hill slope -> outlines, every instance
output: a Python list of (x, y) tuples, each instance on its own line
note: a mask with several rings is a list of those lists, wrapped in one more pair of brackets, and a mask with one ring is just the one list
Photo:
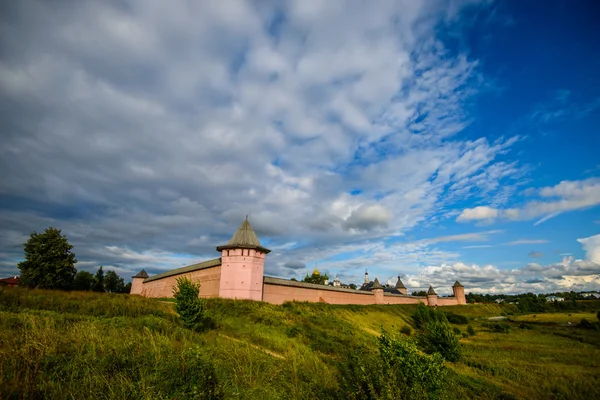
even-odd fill
[[(208, 312), (216, 326), (205, 333), (196, 333), (182, 328), (170, 302), (124, 295), (9, 289), (0, 290), (0, 398), (154, 399), (159, 398), (222, 398), (269, 399), (346, 398), (339, 383), (347, 356), (358, 348), (365, 352), (377, 353), (377, 336), (382, 328), (399, 330), (408, 324), (415, 306), (337, 306), (324, 304), (290, 303), (279, 306), (256, 302), (213, 299), (208, 301)], [(450, 370), (445, 382), (447, 398), (600, 398), (600, 335), (597, 330), (564, 325), (565, 314), (557, 315), (557, 323), (552, 322), (551, 314), (546, 314), (543, 323), (510, 321), (511, 333), (494, 333), (483, 327), (488, 318), (513, 311), (496, 305), (470, 305), (443, 308), (447, 311), (466, 316), (477, 332), (475, 336), (461, 339), (464, 354), (460, 362), (447, 364)], [(592, 304), (587, 312), (589, 321), (596, 319)], [(463, 333), (467, 325), (456, 325)]]

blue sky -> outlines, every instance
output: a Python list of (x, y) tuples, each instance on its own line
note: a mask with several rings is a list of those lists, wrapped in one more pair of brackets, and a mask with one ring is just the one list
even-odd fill
[(218, 256), (214, 248), (228, 240), (247, 213), (263, 244), (273, 249), (266, 266), (268, 275), (300, 278), (315, 267), (348, 283), (361, 281), (366, 268), (372, 277), (393, 283), (399, 274), (410, 289), (419, 290), (432, 285), (441, 293), (447, 293), (458, 278), (469, 291), (504, 292), (600, 289), (600, 74), (600, 34), (597, 22), (600, 6), (592, 0), (535, 2), (452, 0), (363, 2), (359, 1), (213, 2), (110, 1), (48, 2), (29, 0), (4, 4), (0, 13), (0, 156), (0, 275), (14, 275), (29, 233), (59, 226), (75, 246), (79, 269), (95, 270), (100, 264), (127, 277), (143, 269), (155, 273)]

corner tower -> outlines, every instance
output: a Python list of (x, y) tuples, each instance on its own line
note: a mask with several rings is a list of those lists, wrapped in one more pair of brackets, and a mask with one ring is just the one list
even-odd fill
[(370, 290), (374, 293), (375, 304), (383, 304), (384, 302), (384, 289), (383, 287), (379, 282), (377, 278), (375, 278), (375, 280), (372, 285)]
[(457, 304), (462, 305), (466, 304), (466, 299), (464, 291), (464, 286), (458, 281), (456, 281), (452, 287), (454, 296), (457, 300)]
[(219, 292), (219, 297), (229, 298), (246, 299), (262, 301), (263, 289), (263, 282), (265, 255), (271, 251), (261, 245), (249, 222), (247, 216), (245, 220), (227, 244), (216, 248), (221, 254), (222, 259)]
[(142, 294), (143, 292), (144, 286), (143, 281), (150, 276), (147, 273), (143, 268), (142, 271), (132, 277), (132, 285), (130, 290), (130, 294)]
[(428, 305), (431, 306), (437, 306), (438, 302), (438, 297), (432, 286), (430, 285), (428, 290), (427, 293), (427, 297)]

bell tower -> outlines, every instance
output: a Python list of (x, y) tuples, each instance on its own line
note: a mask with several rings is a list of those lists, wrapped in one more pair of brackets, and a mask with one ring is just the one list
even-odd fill
[(219, 297), (262, 301), (263, 289), (263, 281), (265, 257), (270, 251), (261, 245), (246, 216), (245, 220), (241, 225), (237, 231), (227, 244), (216, 248), (221, 254), (222, 259), (219, 292)]

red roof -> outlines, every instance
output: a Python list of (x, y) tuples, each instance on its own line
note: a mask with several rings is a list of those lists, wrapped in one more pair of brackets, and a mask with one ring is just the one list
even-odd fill
[(17, 276), (13, 276), (15, 277), (12, 277), (0, 279), (0, 282), (10, 285), (18, 285), (20, 280), (21, 279)]

